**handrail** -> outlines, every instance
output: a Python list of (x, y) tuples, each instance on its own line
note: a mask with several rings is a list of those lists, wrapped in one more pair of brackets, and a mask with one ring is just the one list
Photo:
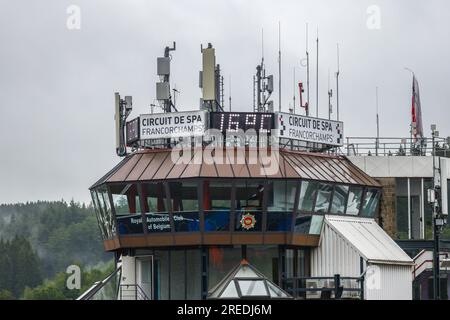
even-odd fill
[[(147, 295), (143, 289), (137, 284), (122, 284), (119, 286), (120, 300), (124, 300), (123, 298), (131, 297), (132, 299), (134, 296), (134, 300), (151, 300)], [(124, 295), (124, 292), (131, 292), (131, 295)], [(129, 287), (135, 288), (133, 289), (129, 289)]]
[[(334, 292), (335, 296), (335, 299), (340, 299), (344, 292), (359, 292), (359, 299), (364, 300), (364, 274), (358, 277), (343, 277), (338, 274), (332, 277), (326, 277), (318, 276), (308, 277), (304, 276), (287, 278), (283, 280), (285, 290), (296, 298), (299, 298), (301, 293), (307, 294), (309, 292), (321, 292), (321, 294), (326, 293)], [(333, 284), (329, 287), (325, 285), (322, 287), (306, 287), (306, 280), (324, 280), (333, 281)], [(341, 283), (342, 280), (355, 280), (357, 286), (353, 287), (344, 287)], [(292, 283), (293, 287), (291, 288), (286, 288), (286, 284)], [(308, 295), (304, 297), (308, 299)], [(302, 285), (301, 283), (305, 283)]]
[(416, 139), (411, 137), (406, 138), (404, 137), (346, 137), (345, 148), (348, 156), (352, 155), (359, 156), (371, 155), (376, 156), (423, 156), (432, 155), (433, 150), (439, 155), (446, 157), (450, 157), (450, 142), (448, 139), (441, 137), (435, 137), (434, 140), (435, 144), (434, 149), (432, 143), (433, 139), (424, 137)]
[(116, 276), (119, 271), (121, 271), (121, 266), (119, 266), (119, 267), (103, 280), (95, 282), (92, 286), (77, 298), (76, 300), (91, 300), (92, 297), (109, 282), (112, 278)]

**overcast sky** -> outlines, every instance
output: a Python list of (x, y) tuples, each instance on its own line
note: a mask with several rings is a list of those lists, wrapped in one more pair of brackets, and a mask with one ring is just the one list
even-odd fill
[[(305, 81), (306, 69), (299, 64), (305, 56), (305, 24), (309, 23), (309, 39), (311, 63), (311, 105), (315, 106), (315, 39), (318, 26), (320, 39), (319, 102), (319, 116), (327, 117), (327, 86), (329, 69), (334, 90), (336, 63), (336, 42), (340, 47), (340, 117), (344, 122), (345, 136), (374, 136), (376, 132), (375, 117), (375, 87), (379, 86), (380, 131), (382, 136), (409, 136), (412, 75), (403, 67), (412, 68), (418, 77), (421, 95), (424, 130), (428, 135), (430, 123), (437, 123), (441, 136), (450, 135), (450, 114), (448, 106), (450, 65), (450, 1), (375, 0), (330, 1), (235, 1), (231, 0), (193, 1), (42, 0), (38, 1), (0, 0), (0, 109), (0, 204), (24, 201), (70, 199), (90, 201), (88, 187), (120, 160), (115, 154), (114, 129), (114, 91), (133, 96), (134, 109), (131, 118), (149, 111), (149, 105), (155, 97), (156, 57), (162, 55), (164, 47), (176, 40), (177, 48), (173, 53), (171, 83), (182, 93), (177, 98), (177, 107), (182, 110), (197, 110), (199, 102), (198, 73), (201, 66), (200, 44), (212, 43), (226, 80), (225, 93), (228, 98), (228, 78), (232, 78), (232, 102), (234, 110), (252, 110), (252, 76), (261, 57), (261, 29), (264, 29), (264, 54), (268, 74), (273, 73), (277, 80), (278, 22), (281, 21), (282, 71), (282, 110), (287, 111), (293, 95), (293, 71), (295, 67), (297, 81)], [(67, 28), (67, 7), (77, 5), (81, 11), (80, 30)], [(374, 13), (366, 13), (371, 4), (380, 9), (379, 29), (374, 28)], [(278, 91), (273, 95), (277, 107)]]

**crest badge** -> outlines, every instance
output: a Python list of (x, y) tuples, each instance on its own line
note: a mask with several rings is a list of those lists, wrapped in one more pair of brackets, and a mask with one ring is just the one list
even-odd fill
[(240, 221), (242, 228), (246, 230), (249, 230), (255, 227), (256, 221), (256, 220), (255, 216), (249, 213), (247, 213), (243, 215)]

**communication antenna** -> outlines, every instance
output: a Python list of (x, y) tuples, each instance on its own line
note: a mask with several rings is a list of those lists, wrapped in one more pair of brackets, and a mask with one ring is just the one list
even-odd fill
[(278, 64), (279, 82), (279, 110), (281, 113), (281, 25), (280, 20), (278, 26), (279, 26), (278, 35), (279, 55), (278, 60)]
[(231, 74), (229, 77), (229, 110), (231, 113), (231, 100), (232, 102), (231, 93)]
[(316, 55), (317, 53), (316, 60), (316, 117), (318, 117), (319, 96), (318, 92), (319, 90), (319, 46), (318, 27), (317, 29), (316, 48)]
[(339, 76), (340, 72), (339, 57), (339, 45), (337, 42), (337, 64), (336, 81), (336, 103), (337, 119), (339, 122)]
[(170, 86), (170, 62), (171, 60), (170, 51), (176, 51), (176, 44), (177, 43), (173, 42), (173, 47), (166, 46), (164, 50), (164, 57), (157, 57), (157, 73), (160, 78), (160, 82), (156, 82), (156, 92), (157, 100), (162, 101), (164, 108), (164, 112), (171, 112), (172, 106), (176, 111), (176, 109), (171, 99)]
[(378, 155), (379, 137), (379, 116), (378, 99), (378, 85), (376, 88), (376, 128), (377, 132), (376, 147), (376, 155)]
[[(309, 64), (309, 60), (308, 41), (308, 23), (306, 23), (306, 49), (307, 67), (307, 101), (308, 105), (310, 101), (310, 77)], [(309, 116), (309, 108), (306, 108), (306, 116)]]
[(295, 108), (296, 104), (295, 102), (296, 98), (295, 97), (296, 89), (296, 85), (295, 70), (295, 66), (293, 69), (293, 112), (295, 115)]
[(173, 106), (176, 111), (176, 95), (180, 93), (179, 90), (176, 89), (176, 84), (174, 85), (173, 94), (174, 97), (173, 102)]
[(120, 95), (117, 91), (115, 94), (115, 120), (116, 142), (116, 152), (119, 157), (126, 156), (127, 152), (125, 138), (125, 132), (126, 120), (132, 110), (132, 96), (126, 96), (121, 100)]
[(331, 100), (332, 96), (332, 89), (330, 89), (330, 70), (328, 67), (328, 116), (329, 120), (331, 120), (332, 108)]
[[(266, 106), (271, 95), (273, 91), (274, 84), (273, 83), (273, 75), (266, 76), (265, 68), (264, 63), (264, 57), (262, 57), (261, 62), (256, 68), (256, 74), (253, 78), (253, 82), (254, 90), (254, 112), (263, 112), (267, 110)], [(265, 92), (269, 95), (266, 98)], [(256, 104), (255, 101), (255, 93), (256, 95)]]

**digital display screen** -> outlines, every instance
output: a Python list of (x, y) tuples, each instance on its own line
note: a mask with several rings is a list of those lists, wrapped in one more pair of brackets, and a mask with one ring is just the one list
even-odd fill
[(266, 134), (270, 134), (272, 128), (274, 129), (274, 113), (258, 113), (236, 112), (210, 112), (210, 128), (220, 130), (224, 135), (228, 132), (237, 132), (240, 130), (246, 131), (249, 129), (254, 129), (257, 134), (262, 133)]
[(126, 123), (126, 145), (129, 146), (136, 142), (140, 140), (139, 133), (139, 125), (140, 121), (138, 117)]

